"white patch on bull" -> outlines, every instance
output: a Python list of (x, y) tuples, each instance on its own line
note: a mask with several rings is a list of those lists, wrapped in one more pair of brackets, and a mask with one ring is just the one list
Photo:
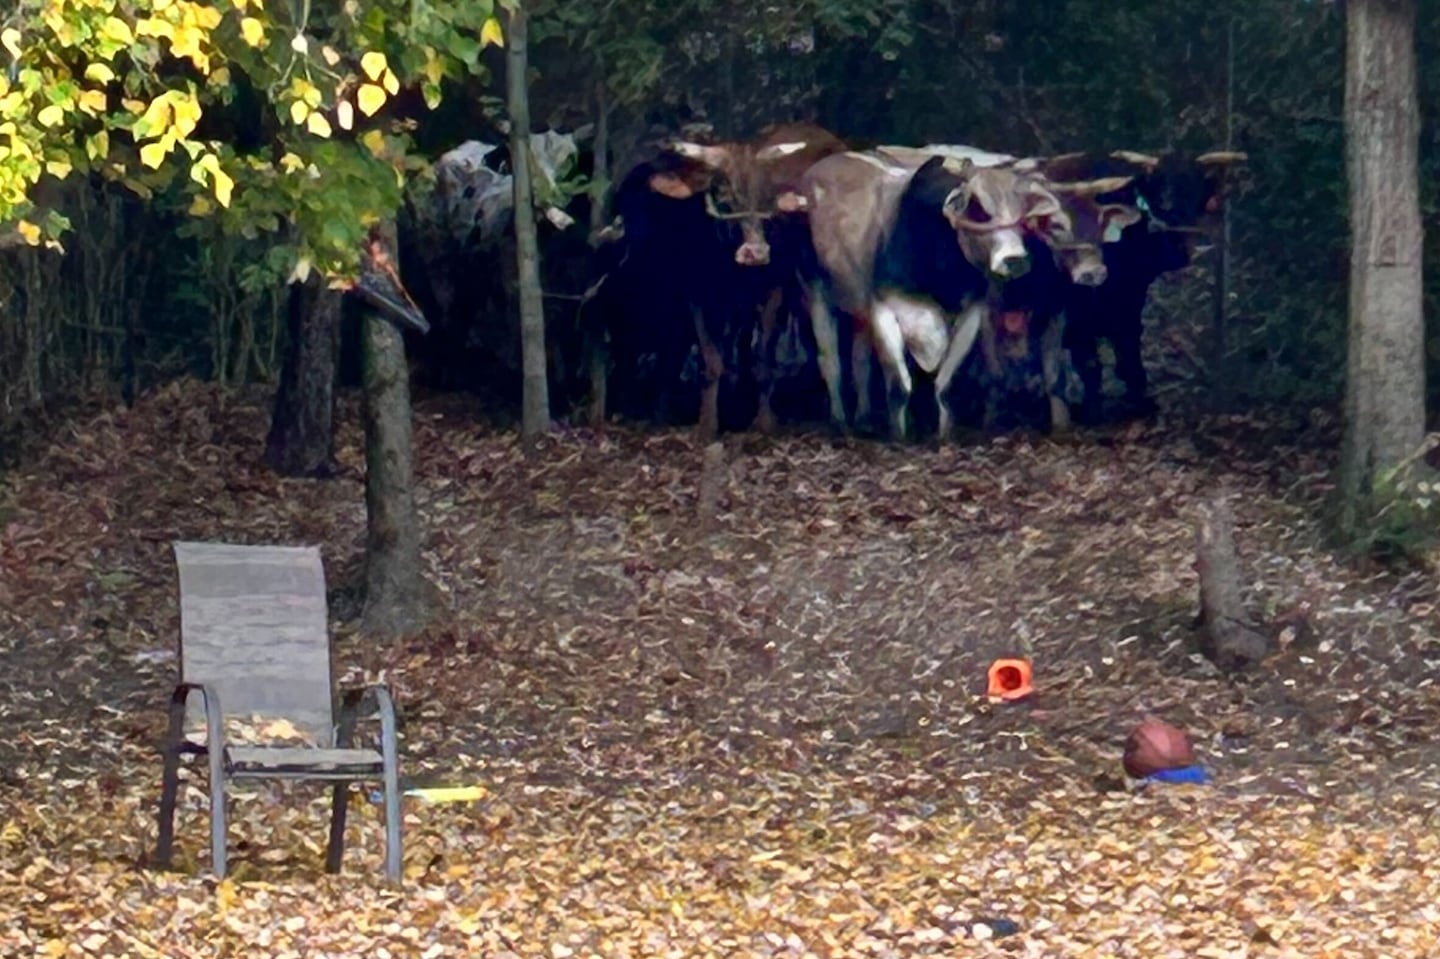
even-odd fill
[(767, 162), (779, 159), (805, 149), (809, 144), (804, 141), (798, 141), (773, 144), (762, 148), (756, 152), (755, 159), (759, 162)]
[[(464, 240), (477, 225), (483, 238), (490, 240), (497, 239), (513, 206), (513, 183), (511, 175), (490, 169), (484, 161), (498, 146), (471, 139), (442, 155), (435, 164), (440, 219), (452, 236)], [(554, 196), (561, 170), (579, 154), (574, 135), (548, 130), (530, 135), (530, 152), (536, 172), (535, 181), (537, 199)], [(569, 225), (551, 219), (562, 228)]]
[(883, 157), (870, 152), (847, 152), (844, 156), (862, 161), (882, 171), (888, 176), (894, 178), (908, 178), (913, 172), (901, 166), (897, 166)]
[(936, 304), (895, 293), (887, 293), (881, 297), (880, 302), (896, 320), (904, 345), (919, 367), (927, 373), (934, 373), (944, 356), (949, 338), (949, 332), (945, 315)]
[(1005, 167), (1016, 163), (1017, 159), (1014, 155), (998, 153), (967, 145), (954, 145), (930, 144), (921, 148), (925, 153), (956, 159), (966, 160), (980, 168)]
[(935, 389), (939, 414), (938, 432), (942, 441), (948, 439), (952, 431), (950, 410), (945, 398), (949, 386), (956, 372), (972, 349), (979, 333), (986, 306), (982, 300), (966, 306), (952, 332), (945, 355), (936, 373)]
[(681, 156), (694, 159), (711, 168), (720, 168), (728, 156), (728, 151), (723, 147), (704, 145), (686, 141), (676, 141), (669, 144), (669, 150)]
[(905, 343), (902, 325), (891, 301), (881, 300), (873, 305), (870, 327), (885, 380), (891, 438), (904, 439), (907, 433), (906, 415), (909, 397), (913, 387), (911, 378), (905, 359)]

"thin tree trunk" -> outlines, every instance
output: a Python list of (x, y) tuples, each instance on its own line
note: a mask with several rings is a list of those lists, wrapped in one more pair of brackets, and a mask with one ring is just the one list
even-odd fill
[[(414, 494), (412, 419), (404, 341), (399, 328), (362, 306), (363, 413), (366, 448), (367, 545), (362, 630), (378, 638), (394, 638), (413, 633), (424, 626), (434, 608), (434, 588), (423, 576), (420, 558), (421, 534)], [(393, 225), (389, 226), (388, 249), (394, 249)]]
[(1416, 0), (1348, 0), (1345, 117), (1351, 232), (1351, 253), (1346, 414), (1340, 483), (1344, 501), (1343, 523), (1352, 533), (1381, 472), (1404, 461), (1422, 442), (1424, 431), (1424, 331), (1421, 294), (1422, 242), (1418, 190), (1418, 112), (1415, 49)]
[(334, 467), (334, 391), (338, 357), (342, 294), (326, 289), (318, 276), (306, 283), (290, 285), (287, 309), (289, 340), (266, 445), (265, 462), (280, 475), (323, 477), (332, 474)]
[(591, 235), (608, 222), (608, 212), (611, 189), (609, 162), (609, 122), (610, 110), (608, 90), (603, 71), (603, 61), (597, 57), (596, 68), (598, 78), (595, 85), (596, 112), (595, 131), (592, 143), (594, 161), (590, 195), (591, 210), (590, 225)]
[(544, 318), (538, 244), (533, 202), (528, 84), (527, 15), (521, 3), (510, 13), (507, 41), (507, 107), (511, 122), (510, 139), (514, 194), (514, 225), (516, 237), (523, 379), (522, 394), (522, 436), (535, 437), (550, 431), (550, 417), (546, 367)]

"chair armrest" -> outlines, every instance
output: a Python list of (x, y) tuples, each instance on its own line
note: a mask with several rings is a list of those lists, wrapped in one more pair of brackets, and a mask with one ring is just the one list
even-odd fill
[(341, 697), (339, 721), (336, 732), (336, 745), (341, 748), (349, 748), (352, 743), (355, 724), (359, 720), (378, 716), (381, 727), (382, 755), (396, 755), (398, 746), (398, 731), (397, 716), (393, 699), (387, 687), (379, 683), (368, 686), (344, 691)]
[(189, 696), (192, 692), (200, 692), (206, 719), (206, 740), (205, 751), (224, 752), (224, 729), (222, 721), (222, 709), (219, 694), (215, 689), (198, 682), (180, 682), (175, 686), (170, 703), (170, 727), (166, 749), (177, 749), (186, 744), (183, 733), (185, 709)]

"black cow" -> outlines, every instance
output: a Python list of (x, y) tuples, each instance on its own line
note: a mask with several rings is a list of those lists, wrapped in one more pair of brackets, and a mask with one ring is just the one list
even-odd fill
[(1245, 160), (1244, 153), (1216, 152), (1192, 158), (1173, 152), (1160, 157), (1118, 150), (1109, 156), (1072, 155), (1045, 166), (1051, 178), (1134, 177), (1125, 188), (1102, 195), (1098, 200), (1133, 205), (1145, 212), (1144, 221), (1125, 227), (1118, 241), (1104, 244), (1107, 281), (1096, 288), (1072, 288), (1067, 304), (1065, 344), (1083, 387), (1084, 397), (1076, 414), (1080, 422), (1095, 423), (1102, 419), (1102, 371), (1098, 353), (1099, 339), (1109, 340), (1116, 356), (1116, 374), (1125, 385), (1125, 412), (1146, 415), (1154, 409), (1141, 356), (1142, 314), (1150, 286), (1162, 274), (1183, 268), (1190, 263), (1195, 239), (1203, 234), (1204, 218), (1217, 212), (1223, 199), (1224, 178), (1231, 165)]

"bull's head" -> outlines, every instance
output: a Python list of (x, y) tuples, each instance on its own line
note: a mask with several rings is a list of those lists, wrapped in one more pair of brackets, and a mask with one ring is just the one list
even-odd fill
[(1026, 233), (1043, 236), (1055, 230), (1069, 230), (1069, 220), (1058, 200), (1037, 177), (1003, 168), (977, 168), (968, 161), (946, 160), (945, 169), (965, 178), (945, 199), (942, 212), (955, 230), (967, 260), (998, 278), (1009, 279), (1025, 274), (1030, 265), (1024, 242)]
[(687, 141), (674, 141), (667, 146), (671, 152), (694, 161), (705, 174), (702, 185), (697, 178), (691, 178), (682, 185), (672, 180), (658, 183), (652, 177), (651, 188), (667, 196), (685, 198), (701, 191), (705, 192), (707, 212), (718, 221), (738, 221), (743, 239), (735, 252), (735, 263), (744, 266), (763, 266), (770, 262), (770, 248), (765, 232), (766, 222), (778, 213), (793, 213), (804, 209), (805, 197), (792, 190), (775, 191), (772, 168), (777, 162), (807, 149), (811, 145), (805, 140), (785, 140), (758, 146), (742, 143), (703, 144)]
[(1134, 177), (1105, 177), (1087, 181), (1052, 183), (1048, 187), (1060, 198), (1073, 226), (1068, 233), (1053, 232), (1047, 238), (1073, 282), (1083, 286), (1100, 286), (1109, 275), (1104, 263), (1102, 245), (1119, 241), (1125, 228), (1141, 221), (1144, 213), (1134, 205), (1117, 202), (1101, 202), (1098, 197), (1125, 189), (1132, 183)]
[(1223, 205), (1227, 175), (1233, 166), (1248, 160), (1247, 154), (1239, 151), (1212, 151), (1193, 158), (1174, 152), (1159, 156), (1120, 149), (1111, 154), (1112, 158), (1134, 166), (1141, 174), (1139, 191), (1147, 206), (1152, 229), (1194, 230), (1206, 216), (1219, 213)]

